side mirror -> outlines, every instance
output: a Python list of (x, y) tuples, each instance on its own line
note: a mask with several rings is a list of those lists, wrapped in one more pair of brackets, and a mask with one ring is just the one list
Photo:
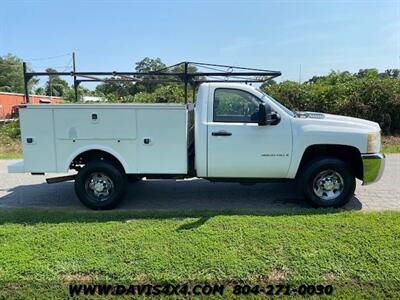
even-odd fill
[(260, 126), (273, 125), (277, 125), (280, 121), (281, 117), (280, 116), (277, 112), (273, 112), (271, 109), (270, 105), (266, 103), (261, 103), (260, 105), (259, 103), (258, 120), (258, 125)]

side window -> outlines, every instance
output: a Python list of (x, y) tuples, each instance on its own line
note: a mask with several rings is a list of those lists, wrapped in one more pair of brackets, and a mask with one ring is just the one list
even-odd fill
[(235, 89), (226, 89), (220, 88), (215, 90), (214, 96), (213, 111), (213, 122), (237, 122), (252, 123), (257, 122), (258, 118), (258, 111), (260, 100), (256, 97), (249, 93), (241, 90)]

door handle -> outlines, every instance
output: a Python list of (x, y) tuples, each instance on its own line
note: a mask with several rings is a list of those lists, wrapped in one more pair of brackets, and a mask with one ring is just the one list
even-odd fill
[(231, 136), (232, 134), (231, 132), (223, 131), (218, 131), (216, 132), (212, 132), (212, 136)]

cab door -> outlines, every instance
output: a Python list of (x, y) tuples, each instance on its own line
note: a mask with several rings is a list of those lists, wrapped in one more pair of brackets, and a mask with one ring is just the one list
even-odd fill
[[(261, 100), (255, 95), (247, 91), (233, 88), (216, 88), (210, 90), (212, 99), (209, 104), (208, 115), (208, 158), (207, 167), (208, 177), (231, 178), (285, 178), (288, 170), (291, 158), (292, 140), (290, 117), (280, 111), (281, 120), (277, 125), (258, 126), (258, 110)], [(273, 105), (271, 109), (276, 110)]]

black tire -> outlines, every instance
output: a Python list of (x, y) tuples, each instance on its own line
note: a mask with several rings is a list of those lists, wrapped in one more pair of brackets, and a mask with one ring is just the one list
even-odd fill
[[(356, 183), (355, 176), (345, 162), (335, 158), (321, 157), (307, 163), (302, 172), (299, 179), (300, 188), (305, 198), (315, 206), (320, 207), (339, 207), (348, 203), (354, 194)], [(332, 200), (328, 198), (333, 197)]]
[[(83, 167), (78, 173), (75, 180), (75, 190), (76, 194), (80, 200), (86, 207), (97, 210), (106, 210), (115, 208), (121, 201), (123, 197), (126, 183), (125, 176), (122, 170), (110, 162), (106, 161), (95, 160), (90, 162)], [(102, 187), (104, 190), (99, 191)], [(96, 190), (96, 183), (98, 187)]]

